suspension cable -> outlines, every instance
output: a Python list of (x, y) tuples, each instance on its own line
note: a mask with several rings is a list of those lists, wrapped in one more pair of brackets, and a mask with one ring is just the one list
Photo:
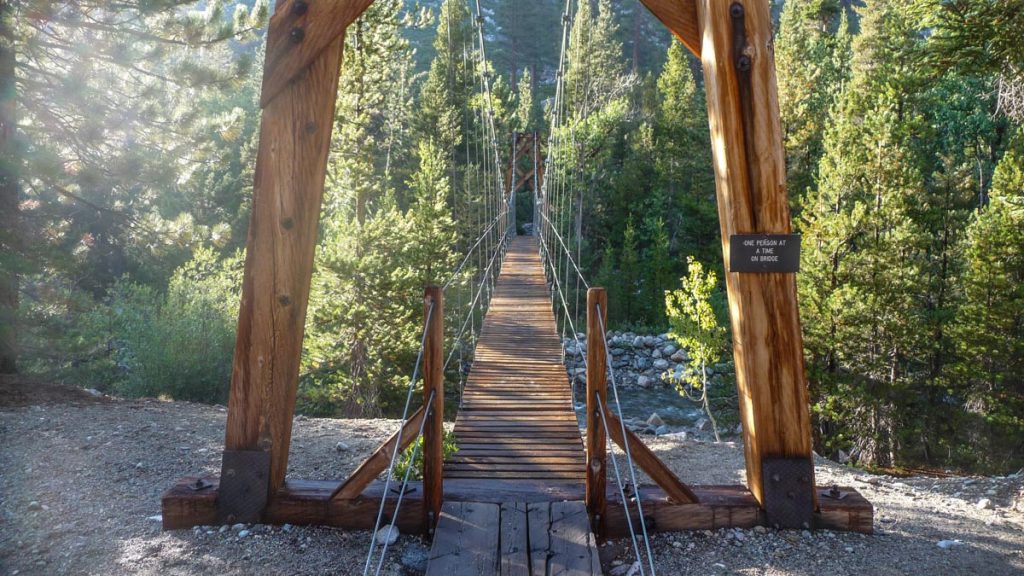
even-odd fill
[[(611, 355), (607, 349), (607, 336), (601, 306), (597, 303), (596, 308), (598, 322), (602, 336), (601, 340), (606, 349), (606, 366), (614, 397), (623, 439), (623, 447), (626, 457), (632, 483), (634, 487), (635, 497), (642, 532), (652, 576), (654, 575), (655, 571), (650, 543), (643, 512), (641, 498), (630, 448), (616, 382), (615, 375), (611, 360)], [(641, 561), (638, 553), (637, 561)], [(603, 409), (601, 418), (604, 418)], [(643, 573), (642, 564), (640, 573)]]
[[(409, 384), (399, 432), (399, 436), (408, 419), (408, 413), (413, 393), (418, 377), (424, 353), (426, 336), (431, 322), (436, 303), (431, 301), (428, 308), (420, 345), (411, 379)], [(384, 511), (385, 504), (399, 449), (400, 442), (396, 441), (387, 471), (384, 488), (374, 528), (374, 538), (379, 527)], [(368, 573), (374, 546), (372, 539), (370, 548), (364, 569), (364, 576)]]
[[(406, 469), (401, 487), (399, 491), (396, 503), (388, 529), (388, 537), (384, 539), (375, 573), (375, 576), (380, 576), (387, 550), (390, 544), (390, 535), (394, 533), (397, 520), (402, 502), (407, 489), (414, 463), (419, 450), (419, 444), (414, 442), (408, 465)], [(436, 396), (436, 390), (432, 390), (425, 404), (426, 407), (424, 417), (420, 423), (416, 438), (422, 437), (425, 425), (433, 409), (433, 401)], [(371, 554), (376, 541), (377, 527), (375, 527), (374, 533), (371, 543)], [(364, 569), (364, 576), (367, 576), (367, 570)], [(385, 497), (387, 493), (385, 490)]]

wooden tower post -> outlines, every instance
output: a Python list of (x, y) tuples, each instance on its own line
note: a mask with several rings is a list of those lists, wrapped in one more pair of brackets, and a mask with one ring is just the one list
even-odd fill
[[(443, 320), (444, 314), (443, 289), (437, 286), (430, 286), (425, 289), (424, 306), (424, 316), (427, 323), (423, 354), (424, 396), (424, 408), (429, 411), (423, 434), (423, 459), (424, 521), (427, 531), (431, 530), (440, 518), (443, 492), (443, 435), (444, 396), (443, 347), (444, 343)], [(433, 400), (427, 405), (433, 392)]]
[(329, 2), (284, 1), (278, 3), (269, 25), (261, 100), (263, 111), (255, 173), (254, 192), (228, 406), (224, 457), (218, 503), (220, 518), (241, 521), (258, 521), (269, 497), (283, 486), (287, 465), (306, 311), (344, 40), (344, 30), (371, 4), (372, 0), (341, 0)]
[[(729, 242), (733, 234), (789, 233), (791, 229), (773, 51), (773, 36), (767, 0), (641, 0), (702, 61), (709, 119), (736, 370), (749, 489), (768, 512), (769, 523), (795, 528), (809, 522), (814, 505), (814, 491), (810, 421), (795, 279), (792, 273), (730, 273)], [(766, 465), (774, 469), (770, 475), (762, 472)], [(785, 508), (785, 517), (774, 512)]]
[(589, 514), (595, 521), (595, 530), (599, 533), (603, 533), (606, 505), (606, 479), (607, 439), (601, 418), (602, 406), (607, 406), (606, 369), (607, 365), (606, 346), (602, 333), (602, 322), (607, 323), (607, 294), (604, 288), (590, 288), (587, 293), (586, 406), (587, 436), (586, 503)]

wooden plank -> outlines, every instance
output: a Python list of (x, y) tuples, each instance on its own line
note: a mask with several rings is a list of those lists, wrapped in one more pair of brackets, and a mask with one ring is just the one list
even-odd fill
[(428, 562), (426, 576), (449, 576), (453, 574), (495, 574), (498, 569), (499, 528), (500, 524), (500, 507), (495, 504), (472, 502), (446, 502), (443, 507), (440, 521), (435, 532), (435, 539)]
[(551, 503), (530, 503), (527, 508), (528, 518), (530, 572), (532, 576), (548, 576), (547, 563), (548, 557), (551, 547), (551, 537), (549, 529), (551, 524)]
[(572, 455), (550, 456), (545, 453), (519, 453), (515, 454), (500, 452), (496, 455), (476, 456), (469, 456), (458, 453), (446, 461), (451, 464), (509, 463), (526, 463), (535, 464), (544, 463), (575, 464), (584, 465), (585, 459), (580, 455), (576, 454)]
[[(700, 53), (703, 64), (725, 270), (729, 269), (729, 236), (742, 233), (789, 233), (791, 228), (773, 52), (773, 42), (769, 3), (758, 0), (744, 0), (734, 3), (711, 0), (696, 0), (702, 40)], [(743, 432), (748, 484), (758, 501), (763, 503), (762, 458), (771, 457), (811, 458), (810, 420), (795, 275), (783, 273), (726, 273), (737, 386)], [(736, 52), (731, 11), (733, 4), (742, 8), (742, 26), (746, 41)], [(740, 57), (749, 70), (741, 75), (737, 70)]]
[(527, 576), (529, 572), (529, 546), (528, 541), (527, 506), (526, 502), (509, 502), (500, 505), (500, 527), (499, 576)]
[[(344, 35), (339, 32), (307, 64), (295, 69), (302, 74), (265, 101), (255, 171), (253, 199), (228, 406), (225, 442), (227, 450), (262, 450), (270, 452), (269, 490), (272, 495), (283, 483), (287, 465), (303, 335), (329, 143), (333, 122)], [(279, 42), (286, 30), (277, 30), (269, 34), (268, 43)]]
[(548, 573), (569, 576), (590, 576), (601, 573), (596, 544), (590, 529), (588, 512), (583, 502), (555, 502), (551, 504), (550, 549), (548, 564)]
[[(699, 530), (732, 527), (749, 527), (766, 524), (757, 501), (749, 490), (742, 486), (698, 486), (692, 487), (700, 502), (691, 504), (675, 504), (658, 486), (642, 486), (639, 490), (645, 513), (655, 521), (647, 527), (655, 531)], [(339, 481), (288, 481), (272, 499), (262, 521), (272, 524), (318, 524), (350, 529), (372, 529), (383, 490), (383, 482), (373, 482), (361, 496), (350, 500), (329, 500)], [(584, 493), (581, 481), (512, 478), (506, 479), (483, 478), (479, 479), (447, 479), (445, 483), (445, 502), (479, 502), (500, 503), (512, 501), (546, 504), (552, 502), (583, 499)], [(217, 477), (204, 478), (211, 486), (198, 491), (192, 489), (197, 477), (181, 478), (161, 499), (164, 529), (180, 529), (216, 523)], [(815, 527), (871, 534), (873, 526), (873, 506), (851, 487), (839, 487), (845, 495), (841, 501), (821, 497), (820, 512), (815, 514)], [(422, 520), (423, 500), (421, 483), (413, 481), (403, 500), (397, 525), (403, 532), (418, 533), (423, 529)], [(608, 487), (607, 537), (615, 538), (628, 535), (623, 505), (614, 487)], [(397, 494), (391, 492), (386, 500), (385, 514), (392, 515)], [(534, 528), (533, 522), (534, 508), (529, 507), (530, 529)]]
[(423, 387), (424, 403), (430, 405), (423, 431), (423, 480), (424, 498), (426, 504), (424, 522), (428, 529), (434, 525), (440, 517), (443, 494), (443, 455), (444, 377), (444, 357), (443, 353), (444, 337), (443, 325), (444, 311), (443, 289), (437, 286), (430, 286), (425, 289), (424, 298), (424, 316), (426, 324), (424, 337), (423, 366), (424, 382)]
[[(587, 294), (587, 375), (586, 382), (587, 428), (586, 445), (587, 457), (586, 480), (586, 505), (589, 513), (602, 520), (605, 516), (606, 500), (606, 479), (607, 439), (603, 425), (600, 419), (600, 407), (607, 404), (606, 374), (607, 360), (607, 350), (602, 327), (607, 318), (607, 292), (602, 288), (589, 288)], [(603, 532), (603, 528), (599, 526), (598, 530)]]
[[(605, 406), (605, 413), (609, 434), (616, 443), (625, 450), (627, 441), (633, 462), (645, 472), (677, 503), (693, 503), (697, 501), (696, 495), (683, 483), (674, 474), (628, 427), (623, 426), (621, 421)], [(625, 437), (622, 436), (625, 429)]]
[(395, 443), (398, 442), (398, 451), (400, 452), (410, 445), (418, 433), (420, 424), (424, 416), (424, 407), (420, 406), (406, 422), (400, 430), (394, 434), (361, 463), (353, 473), (338, 487), (337, 492), (332, 497), (344, 499), (351, 499), (362, 493), (368, 484), (374, 480), (386, 469), (395, 450)]

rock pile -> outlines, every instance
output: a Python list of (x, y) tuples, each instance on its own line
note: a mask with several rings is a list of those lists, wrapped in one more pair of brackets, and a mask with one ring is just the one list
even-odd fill
[[(608, 334), (607, 347), (611, 358), (617, 384), (624, 387), (637, 386), (643, 388), (669, 386), (673, 380), (679, 380), (693, 372), (685, 365), (689, 357), (687, 350), (678, 347), (667, 334), (645, 335), (628, 332), (613, 331)], [(570, 338), (563, 339), (567, 372), (577, 384), (585, 385), (585, 374), (586, 336), (580, 332), (576, 339)], [(731, 362), (705, 368), (712, 382), (720, 381), (721, 374), (732, 370)]]

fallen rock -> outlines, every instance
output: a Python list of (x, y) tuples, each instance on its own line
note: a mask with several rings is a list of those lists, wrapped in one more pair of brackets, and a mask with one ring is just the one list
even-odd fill
[(393, 544), (398, 540), (400, 533), (397, 527), (394, 527), (389, 525), (381, 528), (376, 532), (375, 537), (376, 542), (380, 545), (389, 545)]
[(351, 449), (349, 445), (343, 442), (339, 441), (335, 446), (335, 450), (339, 452), (346, 452), (350, 450)]
[(939, 548), (944, 549), (949, 549), (963, 544), (963, 542), (959, 540), (939, 540), (936, 544)]
[(975, 504), (976, 508), (984, 510), (985, 509), (992, 509), (992, 501), (988, 498), (982, 498)]
[(656, 427), (664, 426), (665, 422), (656, 412), (651, 414), (649, 418), (645, 421), (648, 425)]

